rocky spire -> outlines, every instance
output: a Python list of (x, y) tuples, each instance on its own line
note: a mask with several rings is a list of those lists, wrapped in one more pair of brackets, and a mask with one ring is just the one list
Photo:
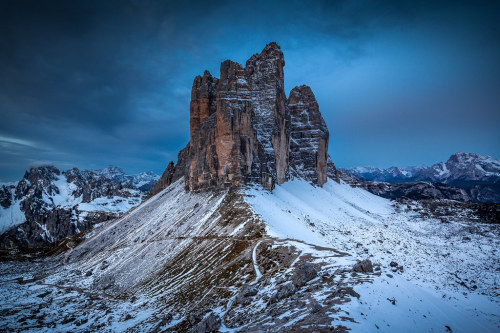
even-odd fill
[(202, 123), (212, 114), (216, 112), (216, 87), (219, 80), (211, 75), (209, 71), (205, 71), (203, 76), (197, 76), (194, 80), (191, 93), (190, 114), (190, 134), (191, 138), (195, 135), (196, 131), (200, 125)]
[(318, 104), (310, 87), (304, 85), (293, 88), (288, 99), (288, 105), (291, 117), (290, 163), (292, 167), (294, 175), (303, 178), (321, 186), (327, 181), (327, 172), (328, 150), (329, 132), (325, 122), (319, 110)]
[(290, 173), (321, 186), (327, 181), (328, 139), (329, 135), (314, 95), (309, 87), (301, 86), (293, 89), (288, 100), (284, 90), (284, 68), (285, 63), (282, 51), (276, 43), (272, 42), (265, 47), (261, 53), (255, 54), (246, 62), (245, 67), (238, 63), (228, 60), (222, 62), (220, 69), (220, 80), (214, 77), (207, 71), (194, 79), (191, 97), (190, 112), (190, 143), (179, 153), (178, 162), (175, 168), (170, 167), (161, 184), (155, 187), (155, 192), (184, 175), (187, 190), (194, 191), (217, 187), (234, 186), (244, 183), (260, 184), (267, 189), (273, 189), (276, 184), (281, 184), (289, 179)]
[[(269, 43), (260, 54), (255, 54), (246, 63), (246, 67), (226, 59), (221, 65), (220, 76), (216, 87), (215, 110), (213, 108), (213, 84), (218, 79), (209, 78), (206, 72), (202, 79), (198, 78), (194, 81), (191, 105), (191, 142), (186, 181), (186, 186), (192, 191), (214, 186), (229, 186), (247, 182), (261, 183), (266, 188), (272, 189), (276, 183), (281, 184), (288, 178), (289, 126), (283, 80), (283, 54), (277, 43)], [(199, 101), (199, 91), (204, 96), (209, 96), (204, 103)], [(202, 105), (206, 105), (206, 111), (202, 111)]]

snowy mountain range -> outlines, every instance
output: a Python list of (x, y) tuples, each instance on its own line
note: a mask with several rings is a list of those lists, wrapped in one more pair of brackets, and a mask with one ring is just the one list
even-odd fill
[[(101, 172), (60, 171), (49, 167), (30, 170), (16, 186), (8, 187), (1, 201), (9, 209), (17, 204), (20, 212), (37, 212), (28, 228), (12, 228), (0, 252), (0, 331), (149, 332), (494, 332), (500, 330), (500, 288), (498, 284), (500, 233), (497, 204), (469, 204), (449, 200), (393, 201), (370, 193), (345, 171), (337, 170), (328, 153), (329, 133), (311, 89), (306, 86), (294, 87), (288, 96), (284, 90), (284, 56), (278, 44), (272, 42), (242, 65), (226, 59), (221, 65), (221, 78), (215, 78), (207, 71), (194, 79), (190, 107), (190, 142), (178, 153), (177, 164), (171, 161), (146, 198), (127, 212), (88, 222), (85, 207), (97, 204), (99, 212), (125, 205), (134, 206), (143, 196), (137, 188), (112, 179), (126, 179), (114, 168)], [(37, 252), (45, 237), (53, 237), (55, 229), (69, 236), (53, 242), (49, 251)], [(86, 232), (77, 232), (86, 223), (90, 224)]]
[[(412, 183), (421, 189), (424, 187), (439, 194), (441, 198), (448, 198), (453, 200), (500, 203), (500, 160), (484, 155), (479, 155), (472, 153), (455, 153), (445, 162), (440, 162), (430, 166), (419, 166), (403, 168), (393, 167), (386, 169), (371, 167), (355, 167), (343, 170), (352, 176), (367, 189), (378, 195), (382, 195), (389, 198), (397, 198), (397, 193), (403, 194), (413, 190), (411, 185), (398, 185), (404, 183)], [(388, 184), (379, 184), (375, 182), (383, 182)], [(454, 193), (448, 197), (446, 193)], [(441, 185), (431, 183), (442, 183)]]
[(457, 153), (452, 155), (446, 162), (440, 162), (430, 166), (417, 166), (401, 168), (399, 167), (392, 167), (384, 169), (373, 167), (356, 167), (344, 169), (349, 173), (370, 181), (379, 181), (391, 183), (397, 183), (415, 181), (425, 181), (438, 182), (450, 184), (473, 181), (478, 182), (492, 183), (500, 181), (500, 160), (484, 155), (479, 155), (472, 153)]
[(123, 184), (129, 183), (135, 188), (143, 192), (148, 192), (158, 180), (159, 176), (150, 171), (146, 172), (143, 172), (139, 174), (131, 175), (126, 174), (120, 167), (114, 166), (109, 166), (106, 168), (89, 171), (84, 171), (84, 173), (92, 172), (99, 176), (103, 176), (105, 178), (115, 182), (119, 182)]
[(111, 166), (97, 171), (72, 169), (63, 172), (52, 166), (42, 166), (29, 169), (18, 183), (0, 186), (0, 235), (0, 242), (3, 246), (16, 244), (25, 246), (40, 245), (46, 244), (85, 230), (95, 223), (114, 218), (139, 204), (144, 196), (159, 177), (151, 173), (143, 173), (133, 176), (127, 175), (119, 168)]

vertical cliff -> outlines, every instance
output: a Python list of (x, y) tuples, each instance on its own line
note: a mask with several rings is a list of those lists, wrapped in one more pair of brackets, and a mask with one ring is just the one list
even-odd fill
[(303, 85), (293, 89), (290, 93), (288, 100), (288, 105), (291, 116), (290, 163), (295, 176), (303, 178), (321, 186), (327, 181), (327, 172), (328, 150), (329, 132), (325, 122), (319, 110), (318, 104), (310, 87)]
[(234, 186), (246, 183), (260, 184), (265, 188), (272, 190), (276, 184), (281, 184), (289, 179), (291, 175), (302, 178), (321, 186), (327, 181), (328, 144), (329, 134), (314, 95), (309, 87), (301, 86), (293, 89), (288, 100), (284, 90), (284, 57), (280, 47), (274, 42), (267, 45), (261, 53), (255, 54), (246, 62), (245, 67), (238, 63), (228, 60), (221, 63), (220, 70), (220, 80), (214, 77), (207, 71), (194, 79), (191, 96), (190, 111), (190, 142), (179, 154), (177, 165), (166, 172), (155, 188), (155, 193), (184, 175), (186, 188), (191, 191), (198, 191), (211, 188)]

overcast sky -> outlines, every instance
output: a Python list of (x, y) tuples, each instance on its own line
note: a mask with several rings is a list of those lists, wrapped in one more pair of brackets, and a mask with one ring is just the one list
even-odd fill
[(423, 5), (413, 1), (282, 1), (226, 1), (177, 2), (152, 1), (1, 1), (0, 7), (0, 181), (17, 180), (30, 165), (53, 164), (60, 167), (100, 168), (116, 164), (129, 173), (151, 170), (160, 173), (189, 139), (189, 102), (192, 80), (206, 69), (218, 77), (220, 63), (227, 58), (242, 63), (272, 40), (282, 47), (285, 58), (285, 84), (287, 93), (296, 85), (306, 84), (312, 87), (330, 131), (330, 153), (337, 166), (373, 165), (381, 167), (429, 164), (444, 160), (457, 151), (474, 152), (500, 158), (500, 6), (487, 2), (433, 1)]

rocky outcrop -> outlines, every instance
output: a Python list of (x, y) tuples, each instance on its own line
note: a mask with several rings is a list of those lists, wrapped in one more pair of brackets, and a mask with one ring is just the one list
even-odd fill
[(470, 202), (472, 199), (465, 190), (441, 183), (421, 182), (413, 182), (396, 184), (392, 184), (380, 182), (364, 182), (359, 185), (372, 193), (389, 199), (408, 199), (417, 200), (446, 199), (464, 202)]
[(152, 196), (158, 193), (163, 189), (169, 186), (173, 181), (175, 171), (175, 167), (173, 161), (171, 161), (160, 178), (152, 188), (150, 191), (149, 196)]
[(12, 191), (13, 193), (14, 186), (7, 186), (3, 185), (1, 186), (0, 187), (0, 206), (4, 208), (7, 208), (11, 206), (13, 198)]
[(300, 287), (304, 285), (309, 281), (313, 279), (317, 276), (317, 272), (313, 265), (311, 263), (307, 262), (302, 262), (302, 263), (298, 265), (295, 269), (294, 274), (292, 277), (292, 282), (296, 287)]
[(292, 90), (288, 99), (288, 105), (291, 116), (290, 163), (296, 175), (321, 186), (327, 181), (328, 144), (329, 134), (326, 124), (319, 110), (318, 104), (310, 87), (303, 85)]
[(373, 273), (373, 266), (372, 262), (368, 259), (356, 263), (353, 267), (353, 271), (355, 272), (366, 273)]
[[(62, 172), (53, 166), (42, 166), (30, 168), (16, 186), (0, 186), (0, 248), (40, 246), (55, 242), (61, 239), (89, 229), (93, 224), (115, 218), (121, 213), (140, 203), (142, 196), (141, 191), (132, 185), (133, 181), (123, 183), (112, 179), (128, 179), (135, 176), (120, 175), (124, 172), (117, 168), (112, 168), (122, 172), (108, 172), (81, 170), (75, 168)], [(135, 184), (143, 184), (141, 181)]]
[(202, 319), (200, 323), (199, 323), (195, 326), (193, 328), (190, 332), (195, 333), (212, 333), (219, 332), (219, 328), (221, 327), (222, 322), (220, 317), (212, 312), (209, 315)]
[[(22, 247), (27, 248), (40, 247), (48, 245), (80, 232), (90, 229), (94, 224), (110, 220), (119, 216), (118, 214), (104, 211), (87, 212), (83, 213), (76, 208), (65, 208), (57, 207), (38, 215), (34, 215), (25, 222), (15, 228), (10, 229), (6, 232), (0, 235), (0, 248), (17, 248)], [(77, 217), (82, 214), (81, 218)]]
[[(173, 169), (178, 177), (184, 176), (186, 189), (192, 191), (226, 187), (249, 183), (259, 184), (268, 189), (272, 190), (276, 184), (281, 184), (289, 179), (291, 174), (321, 186), (326, 182), (330, 169), (336, 170), (332, 163), (328, 166), (328, 130), (319, 110), (318, 104), (310, 88), (306, 86), (295, 87), (287, 100), (284, 88), (284, 56), (279, 46), (275, 43), (269, 43), (260, 54), (254, 54), (244, 65), (228, 60), (224, 61), (220, 68), (220, 79), (213, 77), (208, 71), (194, 79), (191, 95), (190, 112), (190, 141), (186, 148), (179, 154), (177, 163)], [(157, 193), (174, 181), (176, 177), (171, 177), (172, 167), (170, 164), (150, 195)]]
[(191, 138), (185, 179), (187, 188), (192, 191), (219, 186), (232, 186), (251, 181), (262, 184), (266, 188), (273, 188), (275, 183), (280, 184), (288, 178), (288, 157), (289, 135), (287, 117), (286, 97), (284, 92), (283, 71), (284, 62), (282, 52), (277, 44), (271, 43), (259, 54), (253, 55), (247, 62), (245, 67), (229, 60), (222, 62), (220, 70), (220, 80), (212, 77), (207, 70), (202, 77), (195, 78), (192, 89), (190, 130)]
[(288, 282), (278, 286), (278, 290), (270, 297), (269, 302), (270, 304), (279, 302), (281, 300), (289, 297), (293, 295), (298, 290), (292, 282)]
[(178, 162), (174, 165), (173, 160), (169, 163), (166, 169), (160, 178), (151, 189), (147, 197), (150, 197), (158, 193), (187, 174), (186, 170), (186, 166), (189, 156), (190, 146), (189, 142), (188, 145), (178, 153)]

